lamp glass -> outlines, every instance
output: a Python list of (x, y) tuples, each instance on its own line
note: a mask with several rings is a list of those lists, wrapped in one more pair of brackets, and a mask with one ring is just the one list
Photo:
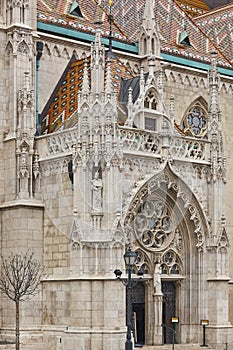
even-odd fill
[(134, 252), (130, 250), (132, 249), (128, 248), (127, 252), (124, 255), (124, 259), (126, 267), (131, 266), (135, 263), (137, 256), (138, 255)]

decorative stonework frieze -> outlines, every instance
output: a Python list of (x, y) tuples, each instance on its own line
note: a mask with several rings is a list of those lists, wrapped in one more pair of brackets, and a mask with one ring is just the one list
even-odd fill
[(196, 161), (204, 161), (208, 162), (209, 160), (209, 142), (204, 140), (199, 140), (192, 138), (188, 139), (186, 136), (186, 138), (178, 137), (172, 137), (169, 139), (170, 143), (169, 145), (171, 156), (172, 154), (172, 158), (179, 159)]
[(159, 159), (146, 158), (136, 157), (137, 156), (124, 155), (123, 163), (122, 164), (122, 169), (123, 167), (125, 173), (131, 173), (150, 174), (157, 173), (160, 168), (161, 170), (161, 163)]
[(122, 128), (119, 130), (119, 134), (124, 152), (139, 152), (155, 154), (159, 154), (161, 150), (161, 142), (157, 134), (153, 133), (150, 133), (143, 130), (139, 130), (127, 129)]
[(67, 158), (65, 157), (60, 159), (56, 159), (45, 161), (41, 161), (40, 163), (41, 173), (43, 177), (47, 177), (49, 176), (62, 174), (68, 172), (68, 162), (70, 158)]
[(191, 74), (187, 74), (186, 72), (182, 73), (174, 71), (167, 69), (165, 72), (165, 77), (166, 81), (172, 82), (175, 84), (180, 84), (196, 88), (206, 88), (208, 83), (206, 77), (202, 76), (198, 76), (198, 77)]
[(77, 139), (77, 129), (73, 129), (69, 130), (63, 131), (49, 135), (44, 136), (45, 141), (46, 145), (40, 150), (40, 158), (43, 159), (49, 158), (53, 156), (62, 156), (71, 155), (73, 151), (73, 146), (74, 146)]
[[(164, 158), (164, 152), (162, 148), (163, 140), (163, 135), (160, 135), (141, 130), (137, 130), (125, 128), (118, 128), (117, 137), (113, 144), (110, 141), (113, 130), (106, 125), (106, 140), (104, 148), (102, 151), (105, 155), (106, 162), (109, 164), (117, 158), (122, 157), (122, 154), (136, 154), (140, 153), (146, 156), (156, 156)], [(76, 161), (80, 160), (83, 164), (87, 164), (92, 158), (95, 164), (98, 164), (99, 155), (99, 146), (97, 146), (101, 137), (100, 133), (100, 128), (95, 127), (95, 131), (92, 137), (93, 141), (90, 147), (85, 146), (84, 138), (86, 137), (89, 144), (90, 133), (89, 129), (85, 132), (85, 125), (82, 125), (83, 137), (83, 144), (80, 149), (80, 142), (77, 142), (79, 133), (77, 128), (70, 130), (62, 131), (45, 137), (46, 143), (46, 147), (41, 150), (41, 158), (48, 158), (52, 156), (59, 156), (71, 154), (74, 150), (78, 157)], [(204, 140), (191, 139), (174, 136), (169, 138), (169, 142), (167, 146), (168, 153), (171, 160), (174, 159), (188, 161), (208, 162), (209, 158), (209, 142)], [(136, 159), (134, 162), (130, 161), (131, 165), (127, 165), (133, 168), (136, 164)], [(141, 160), (137, 160), (137, 162), (142, 162)]]
[(24, 28), (17, 28), (17, 29), (12, 30), (7, 33), (7, 39), (8, 37), (6, 48), (11, 47), (12, 47), (12, 51), (14, 55), (16, 55), (21, 54), (26, 56), (30, 59), (32, 59), (33, 55), (33, 44), (32, 35), (31, 31), (28, 30)]

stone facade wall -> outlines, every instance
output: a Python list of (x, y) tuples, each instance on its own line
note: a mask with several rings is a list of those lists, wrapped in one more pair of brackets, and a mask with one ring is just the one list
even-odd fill
[[(32, 349), (72, 350), (78, 346), (78, 350), (118, 350), (124, 347), (125, 337), (125, 287), (114, 278), (115, 267), (121, 269), (126, 278), (123, 255), (129, 242), (140, 255), (137, 267), (141, 264), (146, 268), (145, 299), (146, 308), (145, 333), (147, 344), (162, 343), (161, 317), (162, 303), (162, 291), (157, 290), (155, 266), (164, 256), (151, 248), (141, 235), (133, 236), (136, 223), (131, 219), (149, 196), (154, 195), (164, 198), (177, 215), (175, 223), (179, 229), (167, 246), (176, 256), (176, 263), (181, 266), (183, 275), (175, 280), (177, 291), (176, 309), (181, 320), (177, 336), (179, 341), (192, 343), (201, 341), (200, 319), (209, 317), (211, 325), (208, 341), (218, 349), (226, 338), (229, 345), (233, 341), (231, 325), (228, 321), (233, 321), (233, 288), (231, 283), (229, 297), (228, 282), (233, 275), (232, 233), (232, 191), (231, 187), (233, 163), (231, 148), (232, 142), (232, 80), (222, 77), (220, 101), (224, 151), (227, 161), (227, 182), (222, 197), (217, 199), (218, 205), (222, 199), (222, 214), (226, 216), (226, 245), (221, 246), (221, 228), (219, 216), (211, 227), (211, 208), (215, 199), (213, 190), (222, 186), (212, 186), (210, 176), (210, 155), (208, 141), (204, 140), (202, 145), (206, 158), (200, 159), (176, 155), (184, 149), (184, 153), (193, 148), (194, 153), (199, 143), (192, 139), (177, 145), (185, 139), (173, 127), (173, 121), (169, 120), (171, 127), (169, 136), (161, 129), (157, 150), (151, 148), (151, 138), (145, 130), (140, 133), (136, 128), (122, 128), (120, 139), (124, 146), (117, 143), (119, 153), (109, 161), (106, 152), (99, 148), (98, 170), (101, 170), (102, 189), (99, 207), (95, 207), (92, 183), (98, 166), (90, 161), (87, 167), (82, 164), (82, 159), (76, 154), (74, 187), (69, 179), (68, 163), (74, 156), (73, 144), (77, 143), (78, 134), (71, 136), (72, 131), (64, 132), (49, 136), (41, 136), (31, 140), (31, 129), (24, 127), (22, 110), (16, 110), (18, 93), (27, 82), (24, 75), (26, 70), (30, 71), (30, 80), (25, 90), (25, 98), (35, 88), (35, 51), (31, 56), (21, 48), (13, 58), (11, 47), (5, 52), (5, 46), (0, 44), (0, 69), (5, 70), (6, 84), (2, 78), (0, 85), (5, 92), (0, 98), (0, 125), (2, 132), (0, 136), (0, 203), (1, 255), (6, 256), (13, 252), (32, 250), (44, 267), (44, 274), (39, 295), (21, 305), (22, 342), (25, 350)], [(170, 97), (174, 97), (174, 121), (179, 125), (190, 105), (199, 98), (208, 104), (209, 97), (207, 72), (170, 64), (165, 69), (162, 86), (164, 99), (160, 103), (164, 110), (158, 113), (160, 120), (171, 107)], [(48, 35), (41, 35), (40, 40), (44, 42), (44, 50), (39, 67), (39, 113), (43, 109), (73, 53), (78, 59), (90, 54), (90, 45), (76, 43), (71, 40), (56, 40)], [(39, 155), (39, 172), (41, 179), (40, 198), (29, 191), (17, 192), (17, 186), (20, 176), (17, 160), (22, 152), (20, 148), (25, 143), (28, 147), (28, 159), (33, 159), (35, 148)], [(0, 297), (1, 324), (1, 336), (12, 339), (14, 335), (14, 304)], [(118, 53), (124, 63), (138, 73), (142, 59)], [(35, 29), (35, 3), (30, 14), (30, 24), (33, 29), (27, 34), (30, 40)], [(34, 100), (28, 109), (32, 124), (34, 126)], [(225, 260), (229, 246), (229, 269)], [(27, 164), (27, 171), (33, 170), (33, 164)], [(152, 82), (154, 89), (158, 88), (155, 78)], [(16, 66), (14, 71), (10, 70), (14, 60)], [(219, 225), (213, 236), (214, 224)], [(6, 33), (1, 32), (3, 44)], [(165, 141), (173, 139), (174, 144)]]
[[(8, 205), (1, 209), (2, 226), (1, 229), (1, 255), (5, 257), (17, 253), (24, 253), (28, 250), (34, 253), (35, 258), (43, 265), (44, 258), (43, 253), (44, 249), (43, 244), (43, 206), (35, 206), (33, 202), (31, 205), (16, 205), (8, 206)], [(22, 332), (26, 329), (33, 333), (33, 328), (37, 333), (42, 321), (42, 290), (40, 286), (37, 294), (28, 301), (22, 302), (20, 304), (20, 321)], [(15, 324), (15, 305), (13, 301), (10, 301), (3, 296), (1, 296), (1, 307), (2, 311), (1, 316), (1, 325), (2, 335), (5, 340), (14, 340), (14, 333), (15, 333), (13, 325)]]

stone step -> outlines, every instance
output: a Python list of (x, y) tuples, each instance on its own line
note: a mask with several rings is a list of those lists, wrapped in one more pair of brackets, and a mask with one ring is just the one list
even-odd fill
[[(174, 350), (201, 350), (206, 349), (210, 350), (212, 349), (210, 346), (204, 347), (199, 344), (174, 344)], [(173, 350), (173, 345), (171, 344), (166, 344), (165, 345), (161, 345), (151, 346), (145, 345), (140, 349), (145, 350)]]
[(0, 350), (11, 350), (15, 349), (15, 343), (8, 342), (2, 341), (0, 341)]

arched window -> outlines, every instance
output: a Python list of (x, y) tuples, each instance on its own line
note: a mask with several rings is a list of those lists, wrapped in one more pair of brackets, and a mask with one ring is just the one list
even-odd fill
[(181, 272), (182, 268), (180, 259), (174, 251), (170, 250), (166, 251), (162, 257), (161, 272), (162, 274), (171, 275), (179, 275), (183, 274)]
[(192, 104), (185, 114), (185, 115), (182, 120), (181, 124), (181, 128), (187, 136), (190, 136), (202, 138), (206, 138), (207, 136), (207, 112), (203, 105), (203, 104), (198, 101), (197, 101), (193, 104)]
[(143, 40), (143, 52), (145, 56), (147, 53), (147, 41), (145, 37)]
[(150, 90), (146, 96), (144, 102), (144, 107), (147, 108), (155, 110), (157, 109), (157, 99), (154, 91), (152, 90)]
[(155, 41), (153, 37), (151, 40), (151, 49), (153, 56), (155, 53)]

